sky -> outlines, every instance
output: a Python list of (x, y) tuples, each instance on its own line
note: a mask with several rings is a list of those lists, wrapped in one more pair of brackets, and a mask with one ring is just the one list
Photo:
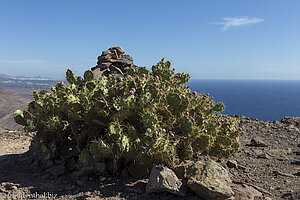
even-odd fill
[(300, 80), (300, 0), (191, 0), (187, 1), (167, 0), (130, 0), (126, 1), (116, 0), (112, 1), (92, 0), (43, 0), (0, 0), (0, 73), (15, 76), (36, 76), (63, 79), (67, 68), (72, 69), (76, 75), (82, 75), (84, 71), (96, 65), (97, 57), (105, 50), (113, 46), (121, 46), (127, 54), (132, 56), (136, 65), (145, 66), (149, 69), (163, 57), (171, 61), (174, 68), (179, 72), (189, 73), (193, 79), (267, 79)]

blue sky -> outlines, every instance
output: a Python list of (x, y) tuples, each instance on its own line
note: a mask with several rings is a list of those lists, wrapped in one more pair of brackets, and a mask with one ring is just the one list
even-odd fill
[(0, 73), (11, 75), (38, 76), (63, 79), (66, 68), (72, 68), (77, 75), (81, 75), (87, 69), (96, 65), (96, 60), (102, 51), (112, 46), (120, 46), (129, 54), (133, 56), (135, 64), (149, 68), (163, 57), (171, 61), (177, 71), (190, 73), (192, 78), (211, 79), (287, 79), (300, 80), (300, 0), (213, 0), (209, 1), (191, 0), (187, 1), (163, 0), (94, 1), (90, 0), (83, 1), (69, 0), (57, 1), (23, 0), (0, 0)]

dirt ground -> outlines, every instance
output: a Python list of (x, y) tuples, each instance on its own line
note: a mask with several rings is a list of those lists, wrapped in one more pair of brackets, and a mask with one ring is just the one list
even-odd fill
[[(54, 174), (48, 171), (42, 171), (37, 168), (37, 163), (27, 152), (29, 148), (31, 139), (34, 136), (17, 129), (16, 131), (4, 131), (0, 133), (0, 199), (32, 199), (36, 197), (52, 199), (106, 199), (108, 200), (131, 199), (201, 199), (189, 190), (187, 197), (182, 198), (168, 193), (152, 194), (146, 194), (145, 189), (148, 179), (137, 180), (120, 174), (114, 177), (102, 177), (84, 182), (74, 180), (72, 174)], [(233, 183), (251, 186), (264, 195), (258, 199), (278, 199), (300, 199), (300, 118), (287, 118), (281, 121), (269, 122), (263, 122), (256, 119), (240, 116), (236, 116), (240, 121), (240, 126), (246, 133), (240, 137), (241, 146), (241, 150), (229, 159), (233, 165), (228, 163), (228, 159), (218, 160), (222, 165), (227, 168), (230, 173)]]

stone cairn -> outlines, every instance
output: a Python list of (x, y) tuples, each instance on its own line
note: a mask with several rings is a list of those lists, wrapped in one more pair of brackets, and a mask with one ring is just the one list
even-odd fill
[(96, 77), (99, 77), (103, 75), (114, 74), (122, 76), (124, 76), (127, 70), (131, 68), (137, 68), (137, 66), (133, 64), (133, 60), (132, 56), (124, 54), (125, 53), (121, 47), (112, 47), (107, 50), (102, 52), (101, 56), (98, 57), (98, 61), (96, 66), (91, 68), (91, 69)]

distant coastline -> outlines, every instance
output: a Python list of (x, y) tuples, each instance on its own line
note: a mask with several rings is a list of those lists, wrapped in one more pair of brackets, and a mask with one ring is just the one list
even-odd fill
[[(287, 116), (295, 117), (300, 116), (300, 80), (250, 80), (228, 79), (191, 79), (187, 85), (193, 90), (199, 93), (210, 93), (210, 96), (214, 97), (216, 102), (223, 102), (225, 106), (224, 114), (235, 115), (241, 115), (253, 118), (256, 118), (263, 121), (271, 121), (278, 120), (278, 121)], [(22, 96), (31, 100), (33, 90), (48, 89), (57, 82), (62, 80), (46, 79), (48, 78), (14, 77), (0, 74), (0, 87), (10, 91), (17, 95)]]

